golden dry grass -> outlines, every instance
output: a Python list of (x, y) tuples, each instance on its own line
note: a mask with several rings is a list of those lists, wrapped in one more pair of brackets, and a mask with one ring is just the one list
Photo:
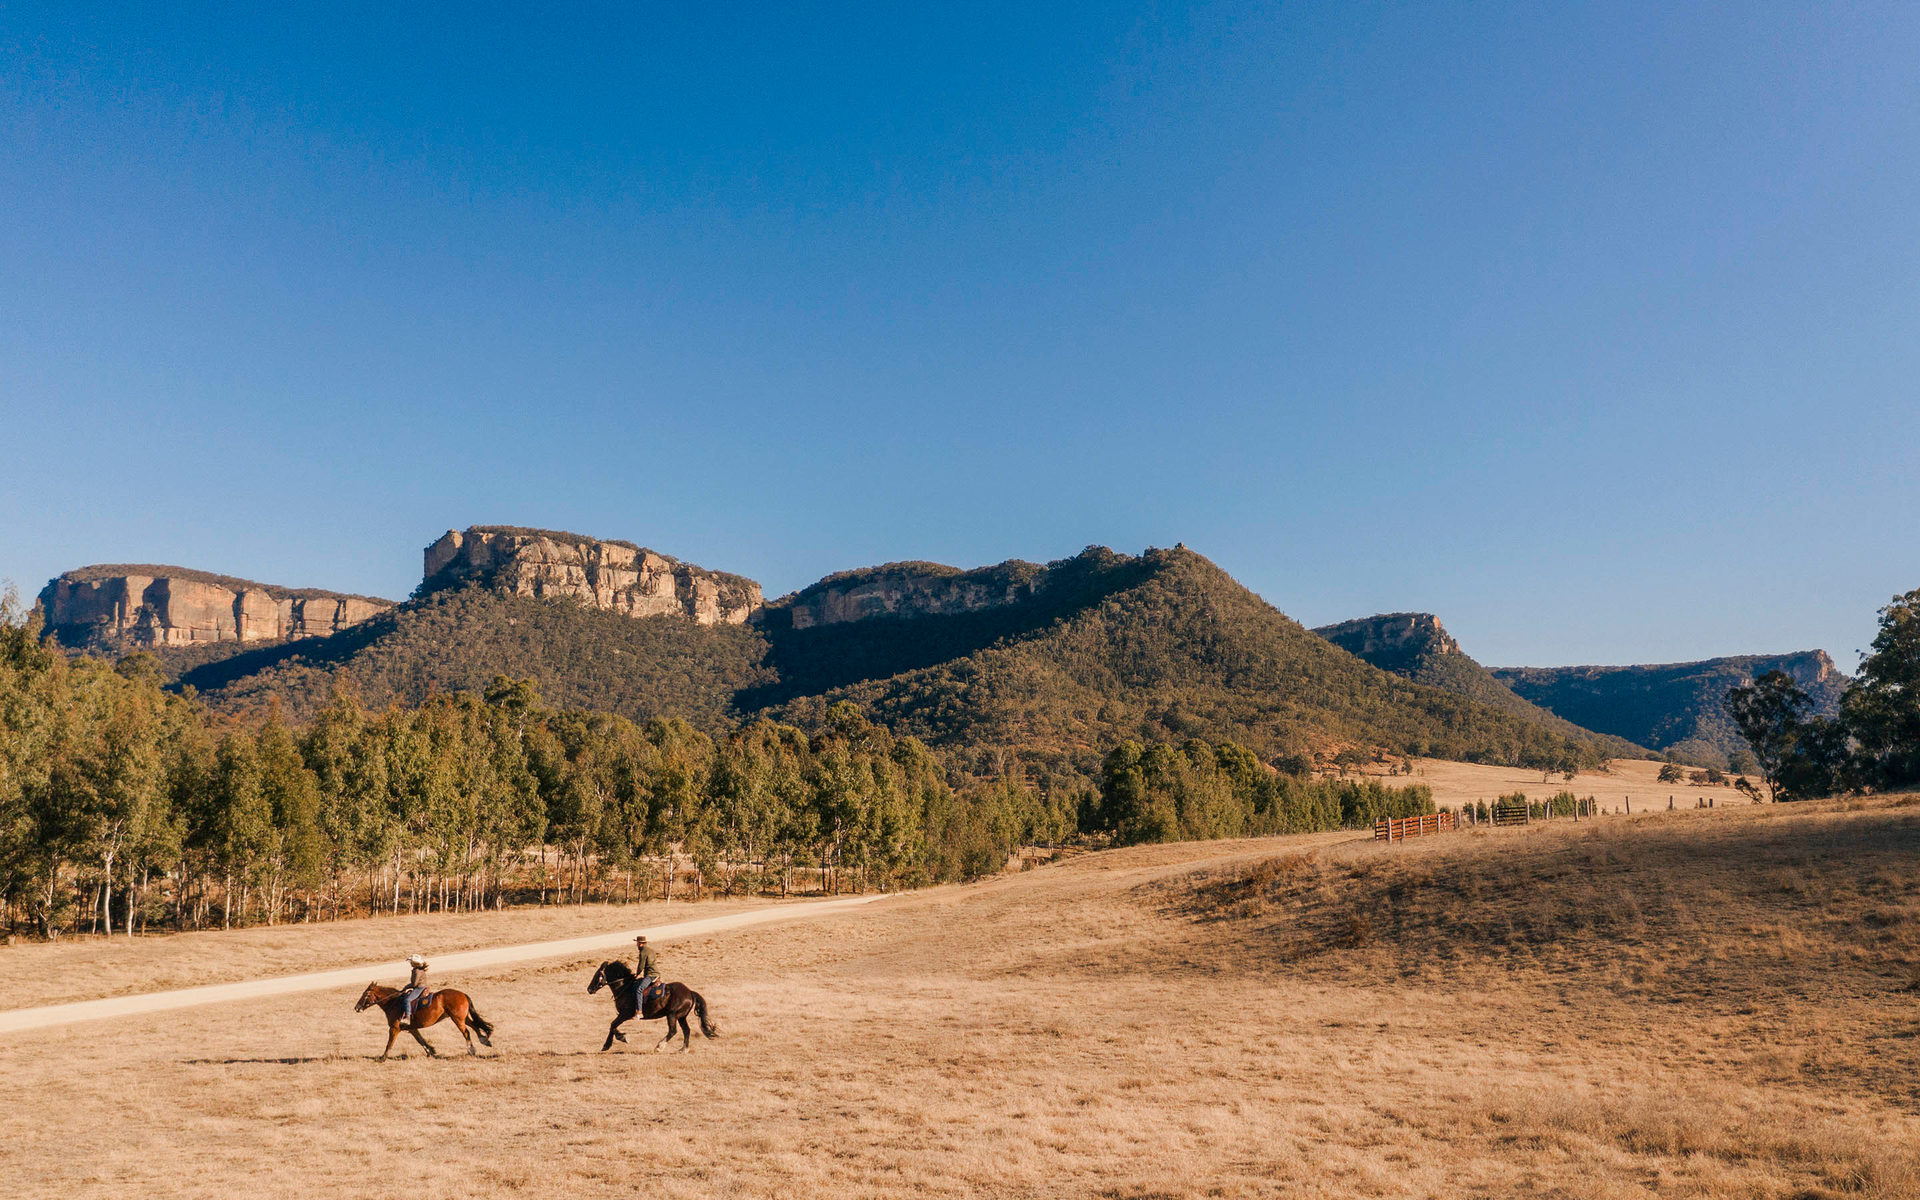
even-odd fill
[[(803, 925), (761, 927), (667, 947), (667, 970), (708, 994), (724, 1035), (689, 1055), (597, 1054), (612, 1005), (583, 993), (590, 963), (545, 963), (459, 980), (499, 1028), (497, 1056), (374, 1063), (383, 1033), (342, 991), (263, 1002), (251, 1024), (214, 1008), (13, 1035), (0, 1044), (0, 1149), (13, 1195), (232, 1195), (264, 1179), (294, 1195), (597, 1195), (644, 1186), (666, 1196), (1852, 1196), (1920, 1197), (1920, 1007), (1907, 989), (1919, 959), (1920, 809), (1894, 800), (1481, 831), (1388, 847), (1340, 835), (1117, 850), (967, 888), (941, 889)], [(318, 958), (337, 953), (337, 928), (304, 929)]]
[(1464, 803), (1494, 800), (1497, 796), (1518, 791), (1537, 801), (1563, 791), (1596, 798), (1602, 807), (1623, 813), (1630, 799), (1634, 814), (1666, 809), (1670, 798), (1678, 809), (1692, 810), (1697, 800), (1712, 799), (1716, 808), (1750, 804), (1750, 800), (1732, 787), (1659, 782), (1657, 777), (1663, 763), (1642, 760), (1615, 760), (1606, 771), (1581, 771), (1572, 782), (1555, 772), (1543, 781), (1540, 770), (1415, 758), (1412, 779), (1384, 777), (1386, 782), (1416, 782), (1430, 785), (1437, 805), (1455, 808)]
[(315, 971), (395, 958), (416, 951), (432, 956), (504, 945), (543, 941), (688, 920), (765, 907), (778, 901), (761, 898), (690, 903), (684, 901), (526, 908), (478, 913), (384, 916), (315, 925), (296, 924), (137, 937), (74, 936), (55, 942), (26, 943), (0, 951), (0, 1010), (221, 983), (239, 979)]

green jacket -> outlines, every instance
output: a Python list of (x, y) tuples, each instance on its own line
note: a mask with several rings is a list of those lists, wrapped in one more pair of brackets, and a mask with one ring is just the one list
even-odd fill
[(644, 947), (639, 950), (636, 972), (641, 978), (658, 976), (657, 961), (650, 947)]

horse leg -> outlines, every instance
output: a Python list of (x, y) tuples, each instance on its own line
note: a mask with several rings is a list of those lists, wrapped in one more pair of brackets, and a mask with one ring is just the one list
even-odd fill
[(685, 1012), (681, 1012), (677, 1018), (678, 1023), (682, 1038), (682, 1052), (690, 1050), (690, 1030)]
[(422, 1035), (418, 1027), (409, 1028), (408, 1032), (414, 1037), (414, 1039), (424, 1047), (429, 1055), (437, 1057), (437, 1052), (434, 1048)]
[(467, 1047), (470, 1056), (477, 1056), (473, 1035), (466, 1022), (463, 1014), (454, 1014), (451, 1018), (457, 1029), (465, 1040)]
[(619, 1033), (618, 1027), (626, 1018), (617, 1016), (609, 1025), (607, 1037), (602, 1048), (602, 1052), (609, 1051), (616, 1037), (624, 1043), (624, 1035)]
[(675, 1031), (671, 1017), (669, 1016), (666, 1022), (667, 1026), (665, 1035), (654, 1047), (655, 1052), (663, 1052), (667, 1045), (671, 1040), (674, 1035)]
[(389, 1037), (384, 1050), (379, 1057), (379, 1061), (387, 1061), (401, 1026), (397, 1021), (391, 1021), (389, 1027)]

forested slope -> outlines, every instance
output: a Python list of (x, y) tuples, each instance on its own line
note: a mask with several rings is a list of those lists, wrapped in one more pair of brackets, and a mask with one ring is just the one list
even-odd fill
[(1593, 761), (1603, 752), (1593, 742), (1551, 730), (1533, 720), (1388, 674), (1331, 645), (1273, 608), (1197, 553), (1154, 549), (1135, 560), (1115, 555), (1105, 571), (1126, 585), (1037, 628), (941, 663), (834, 688), (781, 705), (779, 714), (804, 723), (835, 700), (854, 700), (888, 726), (940, 746), (977, 754), (1009, 750), (1047, 762), (1084, 763), (1121, 740), (1197, 736), (1230, 739), (1265, 755), (1309, 752), (1336, 743), (1373, 745), (1404, 753), (1501, 762)]
[(532, 681), (555, 706), (611, 712), (640, 722), (660, 716), (678, 716), (711, 734), (734, 726), (733, 698), (741, 689), (767, 683), (766, 643), (758, 631), (748, 626), (703, 626), (675, 617), (635, 619), (562, 600), (531, 599), (470, 587), (418, 599), (324, 641), (281, 644), (195, 666), (178, 676), (218, 709), (239, 713), (264, 711), (276, 697), (289, 720), (305, 721), (325, 703), (336, 682), (349, 686), (369, 707), (419, 703), (434, 693), (481, 691), (498, 674)]
[[(1050, 565), (1006, 564), (977, 573), (1016, 598), (966, 612), (881, 616), (801, 627), (777, 604), (752, 626), (701, 626), (670, 617), (630, 618), (562, 600), (515, 598), (475, 587), (425, 596), (322, 643), (293, 643), (194, 665), (178, 677), (222, 711), (262, 712), (276, 699), (290, 719), (305, 720), (341, 682), (369, 705), (414, 704), (437, 692), (477, 691), (498, 675), (533, 680), (550, 703), (643, 719), (672, 714), (714, 734), (764, 714), (814, 727), (837, 699), (857, 701), (888, 727), (948, 749), (954, 762), (974, 774), (997, 775), (1010, 753), (1042, 767), (1090, 777), (1102, 753), (1125, 739), (1230, 738), (1264, 755), (1309, 754), (1343, 745), (1507, 763), (1589, 762), (1618, 750), (1554, 720), (1500, 709), (1382, 672), (1306, 631), (1191, 550), (1151, 550), (1138, 557), (1095, 548)], [(832, 577), (839, 586), (866, 583), (873, 571)]]

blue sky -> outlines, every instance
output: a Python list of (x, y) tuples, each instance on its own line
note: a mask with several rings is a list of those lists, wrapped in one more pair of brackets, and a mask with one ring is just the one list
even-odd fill
[(1186, 542), (1308, 624), (1399, 608), (1437, 611), (1472, 655), (1492, 664), (1660, 661), (1824, 646), (1849, 669), (1889, 595), (1920, 585), (1920, 89), (1920, 7), (1793, 5), (664, 5), (627, 3), (533, 16), (512, 8), (8, 5), (0, 10), (0, 569), (29, 593), (59, 570), (98, 561), (167, 561), (275, 582), (402, 596), (417, 582), (421, 548), (448, 527), (509, 522), (626, 538), (787, 591), (835, 569), (911, 557), (969, 564)]

